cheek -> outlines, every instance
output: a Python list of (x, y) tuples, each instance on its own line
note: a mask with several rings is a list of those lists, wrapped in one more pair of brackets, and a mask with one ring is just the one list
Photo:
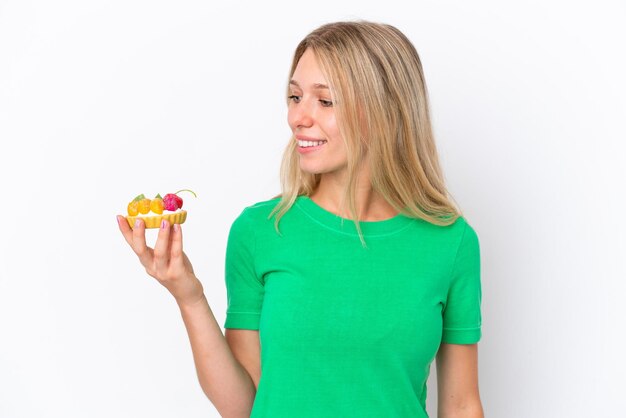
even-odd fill
[(325, 124), (327, 134), (332, 137), (335, 141), (340, 141), (341, 137), (338, 125), (335, 116), (328, 118)]

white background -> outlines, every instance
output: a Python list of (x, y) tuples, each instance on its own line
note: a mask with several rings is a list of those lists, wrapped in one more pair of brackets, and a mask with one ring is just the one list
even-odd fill
[[(226, 301), (223, 266), (229, 225), (245, 206), (277, 195), (280, 158), (289, 136), (284, 95), (291, 57), (299, 40), (322, 23), (339, 20), (365, 19), (394, 24), (414, 42), (424, 64), (439, 152), (450, 190), (481, 241), (483, 293), (483, 337), (479, 345), (480, 392), (487, 417), (610, 417), (623, 411), (625, 363), (623, 353), (625, 306), (624, 148), (626, 111), (625, 6), (623, 2), (472, 1), (468, 2), (321, 1), (300, 3), (178, 1), (0, 1), (0, 178), (1, 186), (0, 279), (0, 417), (219, 417), (197, 382), (187, 335), (172, 296), (144, 271), (117, 229), (114, 215), (124, 213), (128, 201), (141, 192), (151, 196), (190, 187), (199, 198), (183, 195), (190, 216), (184, 226), (185, 248), (203, 285), (218, 322), (223, 325)], [(433, 363), (428, 402), (430, 415), (436, 417), (436, 383)]]

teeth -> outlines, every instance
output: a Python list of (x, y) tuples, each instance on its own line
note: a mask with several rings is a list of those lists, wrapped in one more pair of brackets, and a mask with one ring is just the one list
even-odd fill
[(328, 141), (304, 141), (298, 140), (297, 142), (300, 147), (303, 147), (318, 146)]

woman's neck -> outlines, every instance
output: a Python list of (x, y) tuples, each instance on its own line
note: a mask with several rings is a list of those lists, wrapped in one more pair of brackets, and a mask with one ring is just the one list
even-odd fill
[[(395, 217), (398, 213), (382, 196), (373, 189), (367, 175), (362, 175), (357, 185), (356, 194), (356, 208), (359, 221), (379, 221), (389, 219)], [(348, 202), (343, 202), (344, 196), (343, 196), (345, 185), (341, 182), (334, 180), (333, 176), (323, 174), (317, 188), (309, 197), (319, 206), (330, 212), (347, 219), (352, 219), (348, 206)]]

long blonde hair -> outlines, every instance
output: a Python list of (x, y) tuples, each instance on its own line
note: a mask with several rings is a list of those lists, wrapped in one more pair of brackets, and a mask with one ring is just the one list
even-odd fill
[[(363, 21), (327, 23), (307, 35), (296, 48), (289, 75), (290, 80), (301, 57), (307, 49), (311, 49), (328, 81), (340, 132), (347, 149), (348, 184), (344, 196), (363, 245), (365, 244), (356, 213), (355, 193), (358, 173), (366, 154), (369, 159), (372, 188), (399, 212), (408, 217), (419, 218), (436, 225), (445, 226), (454, 223), (461, 213), (446, 190), (432, 131), (427, 92), (420, 58), (412, 43), (396, 28), (390, 25)], [(321, 175), (303, 172), (299, 166), (299, 156), (296, 150), (296, 142), (292, 135), (284, 152), (280, 172), (282, 193), (273, 198), (282, 197), (267, 219), (276, 214), (275, 227), (279, 234), (279, 220), (291, 207), (299, 195), (310, 196), (319, 184)]]

